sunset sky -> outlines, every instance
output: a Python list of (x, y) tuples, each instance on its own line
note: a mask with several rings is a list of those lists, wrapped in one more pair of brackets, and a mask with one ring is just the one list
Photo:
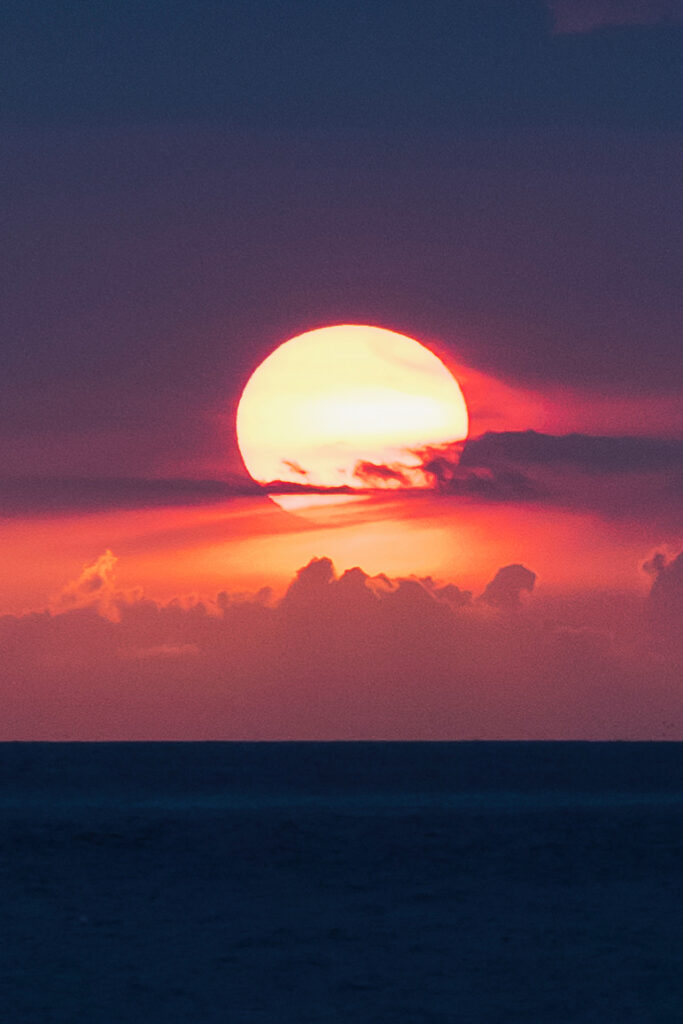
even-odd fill
[[(683, 739), (683, 366), (681, 338), (681, 56), (683, 5), (679, 0), (519, 0), (515, 2), (289, 2), (48, 5), (27, 0), (2, 6), (1, 202), (3, 215), (0, 400), (0, 739), (321, 739), (598, 738)], [(248, 474), (236, 439), (237, 406), (251, 375), (278, 346), (302, 333), (333, 325), (373, 325), (417, 340), (439, 358), (460, 385), (469, 412), (469, 440), (415, 436), (410, 475), (401, 470), (366, 408), (368, 457), (349, 457), (345, 478), (319, 479), (299, 457), (330, 442), (313, 426), (294, 452), (291, 413), (274, 425), (279, 369), (262, 417), (283, 450), (274, 488)], [(301, 377), (305, 394), (335, 420), (348, 344), (337, 369)], [(321, 490), (344, 482), (361, 493), (320, 504)], [(416, 368), (412, 407), (423, 409), (425, 391)]]

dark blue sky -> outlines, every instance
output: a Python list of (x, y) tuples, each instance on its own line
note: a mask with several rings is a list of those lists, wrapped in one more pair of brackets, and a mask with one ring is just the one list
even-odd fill
[(54, 3), (9, 0), (0, 17), (4, 65), (3, 120), (10, 123), (200, 123), (291, 131), (316, 129), (332, 136), (414, 128), (425, 133), (581, 124), (655, 128), (676, 127), (680, 113), (680, 26), (665, 22), (643, 26), (623, 26), (586, 34), (553, 34), (553, 12), (542, 0), (451, 0), (371, 2), (364, 0), (248, 0), (242, 2)]
[(3, 76), (0, 127), (3, 155), (0, 189), (5, 242), (1, 256), (3, 372), (0, 376), (0, 456), (13, 471), (46, 472), (40, 438), (61, 437), (66, 472), (72, 440), (89, 436), (112, 459), (118, 435), (139, 437), (131, 471), (153, 472), (167, 449), (202, 450), (216, 411), (230, 407), (255, 364), (279, 341), (304, 328), (341, 321), (373, 321), (449, 345), (460, 360), (523, 385), (582, 386), (621, 394), (668, 392), (681, 385), (680, 305), (681, 5), (650, 5), (650, 19), (628, 4), (630, 24), (600, 25), (609, 3), (582, 3), (582, 31), (555, 32), (551, 7), (541, 2), (308, 2), (53, 4), (25, 1), (3, 5), (0, 20)]

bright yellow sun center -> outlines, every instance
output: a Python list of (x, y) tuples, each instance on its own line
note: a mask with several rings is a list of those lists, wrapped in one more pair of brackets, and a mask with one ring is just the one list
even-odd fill
[(368, 487), (369, 480), (362, 467), (363, 462), (388, 469), (371, 480), (372, 486), (424, 486), (419, 449), (464, 440), (468, 430), (467, 408), (458, 383), (440, 359), (422, 344), (397, 332), (373, 326), (341, 325), (312, 330), (283, 343), (256, 369), (244, 389), (237, 412), (237, 438), (243, 460), (252, 478), (263, 484), (277, 480), (320, 487)]

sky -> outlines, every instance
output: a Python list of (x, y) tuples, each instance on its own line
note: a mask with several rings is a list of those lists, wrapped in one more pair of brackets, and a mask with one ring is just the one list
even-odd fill
[[(0, 318), (0, 739), (321, 739), (598, 738), (683, 739), (680, 687), (683, 627), (683, 386), (681, 332), (681, 71), (683, 4), (678, 0), (539, 0), (370, 4), (353, 0), (59, 5), (11, 0), (0, 11), (2, 279)], [(388, 467), (376, 467), (357, 500), (294, 512), (282, 509), (246, 471), (234, 433), (238, 401), (252, 373), (279, 344), (307, 330), (334, 324), (372, 324), (406, 334), (432, 349), (459, 380), (470, 413), (467, 443), (422, 453), (425, 488), (384, 489)]]

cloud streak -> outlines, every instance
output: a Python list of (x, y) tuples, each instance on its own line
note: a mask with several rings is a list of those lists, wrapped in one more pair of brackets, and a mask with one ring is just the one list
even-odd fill
[(526, 503), (603, 514), (608, 517), (642, 519), (665, 517), (673, 523), (683, 523), (680, 500), (683, 495), (683, 441), (678, 439), (577, 434), (552, 435), (531, 430), (512, 432), (489, 432), (461, 443), (406, 452), (406, 463), (384, 464), (360, 460), (353, 471), (358, 485), (321, 486), (277, 480), (261, 485), (242, 474), (222, 480), (162, 479), (122, 479), (6, 478), (0, 481), (0, 517), (16, 517), (123, 509), (201, 505), (274, 495), (324, 495), (409, 497), (430, 490), (438, 495), (484, 503)]
[(548, 467), (569, 465), (586, 472), (616, 473), (621, 472), (632, 473), (650, 471), (683, 472), (683, 440), (650, 438), (633, 436), (595, 436), (575, 433), (564, 435), (551, 435), (530, 431), (487, 433), (468, 442), (462, 453), (461, 464), (467, 466), (511, 464)]
[(147, 508), (186, 505), (197, 505), (277, 494), (347, 494), (357, 490), (347, 486), (321, 487), (296, 482), (274, 481), (261, 485), (246, 476), (234, 476), (225, 480), (114, 478), (89, 479), (79, 478), (5, 478), (0, 481), (0, 517), (12, 518), (28, 515), (55, 514), (67, 514), (71, 512), (94, 512), (115, 508), (120, 509)]

